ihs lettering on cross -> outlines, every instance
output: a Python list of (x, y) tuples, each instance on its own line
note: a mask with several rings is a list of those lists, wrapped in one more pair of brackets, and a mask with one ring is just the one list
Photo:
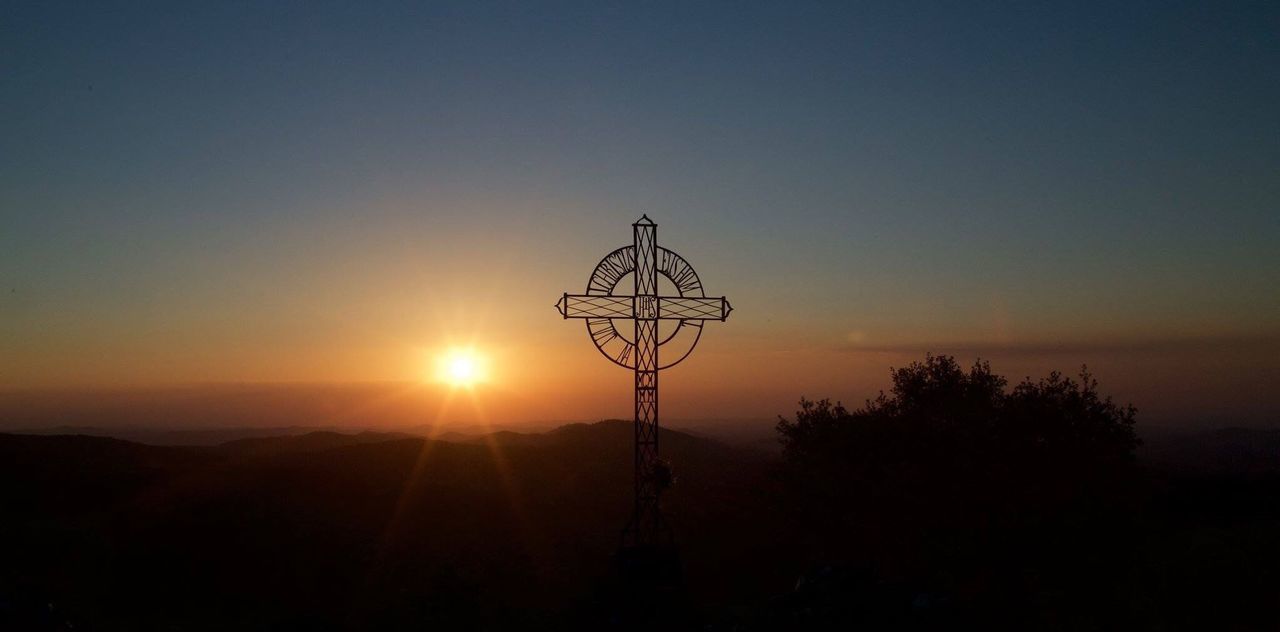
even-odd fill
[[(698, 274), (681, 256), (656, 244), (656, 224), (645, 216), (633, 224), (633, 244), (618, 249), (605, 256), (591, 274), (585, 294), (564, 294), (555, 306), (564, 318), (585, 319), (589, 335), (600, 352), (614, 363), (633, 370), (635, 383), (635, 511), (623, 535), (625, 547), (657, 547), (670, 540), (670, 532), (661, 515), (658, 503), (660, 493), (670, 477), (659, 461), (658, 372), (684, 361), (700, 338), (704, 321), (724, 321), (732, 309), (725, 297), (706, 297)], [(674, 295), (661, 295), (659, 277), (665, 277), (675, 289)], [(632, 294), (620, 293), (622, 282), (628, 275), (632, 276)], [(668, 331), (659, 329), (662, 323)]]

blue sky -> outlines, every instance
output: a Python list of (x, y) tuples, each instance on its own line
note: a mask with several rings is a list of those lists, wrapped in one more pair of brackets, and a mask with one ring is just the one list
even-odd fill
[[(1185, 364), (1211, 354), (1213, 371), (1248, 377), (1251, 415), (1280, 410), (1276, 395), (1255, 394), (1280, 378), (1274, 359), (1280, 318), (1280, 9), (1273, 3), (1019, 3), (1006, 5), (801, 3), (212, 3), (168, 3), (6, 3), (0, 12), (0, 281), (0, 348), (17, 361), (0, 368), (0, 385), (27, 386), (225, 381), (397, 379), (407, 362), (373, 350), (430, 344), (441, 329), (479, 337), (519, 358), (552, 353), (526, 341), (586, 345), (580, 334), (543, 333), (547, 296), (574, 287), (642, 212), (658, 220), (661, 235), (739, 308), (690, 382), (714, 391), (722, 367), (787, 353), (785, 386), (860, 395), (883, 385), (880, 369), (925, 349), (987, 356), (1068, 348), (1077, 352), (1008, 362), (1009, 371), (1098, 364), (1099, 347), (1129, 354), (1111, 375), (1140, 402), (1198, 381), (1195, 374), (1147, 388), (1139, 377), (1156, 362), (1132, 349), (1164, 348)], [(595, 360), (586, 351), (551, 356), (572, 376)], [(779, 381), (762, 372), (729, 375), (738, 382)], [(347, 373), (314, 367), (356, 356)]]

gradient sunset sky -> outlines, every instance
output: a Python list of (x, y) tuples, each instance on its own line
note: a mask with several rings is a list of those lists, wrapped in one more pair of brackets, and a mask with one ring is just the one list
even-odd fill
[(329, 3), (325, 2), (103, 3), (30, 2), (0, 7), (0, 388), (7, 393), (128, 390), (257, 383), (429, 383), (435, 357), (450, 347), (472, 345), (490, 359), (492, 414), (511, 421), (630, 416), (631, 377), (598, 357), (580, 323), (562, 321), (552, 306), (562, 292), (581, 292), (597, 259), (630, 241), (630, 224), (644, 213), (658, 222), (658, 242), (686, 256), (711, 294), (728, 296), (736, 310), (727, 323), (710, 323), (694, 356), (662, 378), (664, 417), (767, 418), (792, 411), (800, 395), (860, 402), (888, 384), (888, 370), (933, 352), (986, 360), (1011, 380), (1089, 365), (1107, 392), (1137, 405), (1144, 422), (1271, 423), (1280, 417), (1280, 3), (1226, 3), (715, 3)]

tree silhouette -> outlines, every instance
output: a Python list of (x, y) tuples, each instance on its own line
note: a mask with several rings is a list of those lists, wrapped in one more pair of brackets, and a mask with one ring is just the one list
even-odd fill
[(1085, 369), (1077, 381), (1055, 372), (1037, 381), (1025, 380), (1008, 390), (1006, 380), (980, 361), (965, 372), (950, 355), (933, 356), (892, 371), (892, 389), (854, 411), (829, 400), (802, 400), (793, 421), (781, 417), (776, 427), (785, 451), (780, 476), (783, 499), (805, 535), (812, 559), (862, 564), (889, 580), (942, 582), (945, 591), (991, 594), (1004, 590), (1041, 592), (1045, 581), (1059, 589), (1100, 568), (1095, 562), (1114, 559), (1130, 516), (1126, 510), (1132, 491), (1134, 451), (1139, 442), (1134, 431), (1135, 409), (1099, 395), (1096, 382)]

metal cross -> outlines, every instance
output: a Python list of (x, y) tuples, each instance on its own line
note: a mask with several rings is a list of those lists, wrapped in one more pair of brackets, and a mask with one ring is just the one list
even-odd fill
[[(670, 481), (670, 474), (659, 460), (658, 372), (685, 359), (699, 340), (704, 320), (724, 321), (732, 309), (725, 297), (706, 297), (698, 274), (681, 256), (656, 244), (656, 224), (644, 216), (633, 225), (633, 245), (619, 248), (603, 258), (592, 273), (585, 294), (564, 294), (555, 306), (564, 318), (586, 319), (587, 330), (598, 350), (613, 362), (634, 371), (635, 386), (635, 484), (635, 512), (623, 533), (624, 547), (659, 546), (670, 542), (670, 533), (657, 506), (660, 492)], [(660, 295), (659, 276), (673, 283), (676, 295)], [(616, 293), (627, 275), (633, 276), (633, 294)], [(674, 323), (674, 329), (665, 333), (659, 331), (659, 322)], [(666, 347), (663, 356), (675, 359), (665, 363), (659, 361), (659, 349)], [(625, 324), (621, 332), (615, 323)]]

